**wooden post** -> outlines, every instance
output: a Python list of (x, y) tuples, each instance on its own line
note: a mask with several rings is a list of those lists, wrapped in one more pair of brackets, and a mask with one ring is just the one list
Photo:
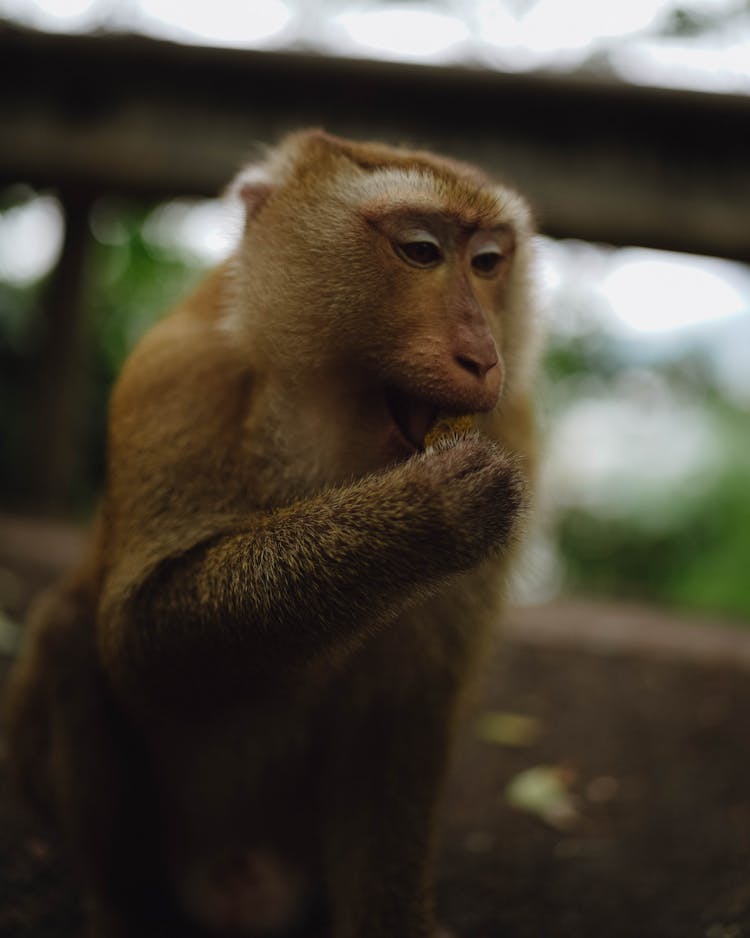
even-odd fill
[(29, 499), (35, 509), (48, 512), (62, 509), (70, 496), (74, 475), (79, 470), (80, 425), (75, 412), (80, 402), (83, 282), (87, 244), (89, 238), (88, 219), (93, 198), (90, 194), (72, 190), (60, 193), (65, 223), (64, 241), (59, 261), (49, 280), (44, 301), (44, 332), (38, 356), (32, 393), (34, 419), (30, 444)]

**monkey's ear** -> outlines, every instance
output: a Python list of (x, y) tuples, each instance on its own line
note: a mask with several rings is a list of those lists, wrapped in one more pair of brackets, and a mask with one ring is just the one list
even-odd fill
[(268, 168), (265, 164), (256, 164), (244, 168), (236, 177), (229, 187), (228, 192), (229, 196), (241, 200), (245, 207), (247, 221), (254, 217), (271, 194), (274, 188), (274, 184)]

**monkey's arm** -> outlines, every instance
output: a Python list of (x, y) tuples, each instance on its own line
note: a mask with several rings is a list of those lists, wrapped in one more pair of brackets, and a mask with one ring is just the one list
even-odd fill
[(446, 450), (416, 457), (401, 466), (365, 478), (348, 487), (329, 490), (290, 507), (249, 518), (240, 529), (219, 531), (179, 556), (165, 557), (115, 614), (104, 615), (100, 646), (112, 670), (138, 672), (189, 667), (192, 660), (222, 668), (241, 659), (243, 674), (287, 667), (346, 649), (451, 573), (471, 568), (495, 547), (506, 546), (525, 499), (523, 482), (513, 459), (487, 440), (471, 437)]

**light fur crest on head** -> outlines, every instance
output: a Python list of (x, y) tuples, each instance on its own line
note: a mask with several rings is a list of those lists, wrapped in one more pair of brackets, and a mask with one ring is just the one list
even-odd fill
[(425, 208), (433, 207), (438, 193), (436, 178), (420, 168), (384, 167), (371, 170), (358, 176), (353, 176), (347, 180), (347, 189), (353, 198), (360, 202), (391, 205), (408, 204), (417, 208), (423, 204)]

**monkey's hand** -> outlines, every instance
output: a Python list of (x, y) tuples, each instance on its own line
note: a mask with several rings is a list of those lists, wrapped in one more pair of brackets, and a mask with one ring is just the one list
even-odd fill
[(494, 551), (507, 549), (513, 543), (528, 505), (527, 486), (519, 459), (505, 451), (496, 443), (474, 431), (468, 432), (457, 430), (435, 439), (423, 455), (416, 457), (421, 463), (434, 497), (435, 509), (442, 522), (442, 535), (450, 549), (456, 569), (469, 568)]

